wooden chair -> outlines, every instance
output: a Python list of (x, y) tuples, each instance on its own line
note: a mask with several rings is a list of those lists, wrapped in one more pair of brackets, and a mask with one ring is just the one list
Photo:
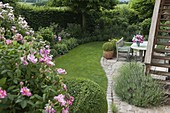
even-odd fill
[(123, 36), (119, 41), (118, 40), (116, 44), (117, 58), (117, 62), (118, 60), (120, 55), (118, 54), (122, 53), (126, 53), (127, 54), (126, 57), (128, 61), (129, 59), (131, 50), (130, 46), (127, 46), (132, 44), (132, 42), (125, 42)]

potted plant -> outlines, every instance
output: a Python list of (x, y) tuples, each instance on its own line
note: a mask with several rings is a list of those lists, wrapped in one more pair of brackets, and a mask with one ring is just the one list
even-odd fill
[(116, 56), (116, 44), (112, 42), (105, 42), (102, 47), (103, 49), (103, 57), (107, 59), (110, 59), (114, 57), (112, 56)]

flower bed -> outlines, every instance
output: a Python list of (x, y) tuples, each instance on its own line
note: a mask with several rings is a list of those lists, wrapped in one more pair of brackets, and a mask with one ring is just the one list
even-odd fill
[(1, 105), (0, 107), (0, 111), (4, 113), (15, 112), (32, 112), (30, 113), (36, 112), (36, 113), (40, 112), (53, 113), (57, 112), (68, 113), (69, 108), (74, 100), (72, 96), (67, 93), (67, 86), (62, 81), (62, 76), (67, 72), (64, 70), (59, 68), (59, 69), (55, 68), (52, 60), (52, 56), (50, 53), (50, 47), (47, 42), (41, 39), (34, 37), (34, 32), (28, 25), (26, 21), (22, 17), (16, 18), (13, 13), (13, 7), (9, 6), (9, 4), (3, 4), (0, 1), (0, 62), (0, 101)]

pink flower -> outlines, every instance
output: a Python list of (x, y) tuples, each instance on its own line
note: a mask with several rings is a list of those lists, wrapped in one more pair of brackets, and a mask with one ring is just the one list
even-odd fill
[(72, 104), (74, 100), (74, 97), (72, 96), (71, 95), (69, 100), (67, 100), (67, 102), (69, 105), (73, 105)]
[(54, 99), (58, 101), (59, 102), (61, 106), (65, 106), (66, 104), (66, 102), (64, 98), (65, 98), (65, 95), (61, 94), (59, 95), (54, 97)]
[(20, 57), (21, 61), (24, 65), (28, 65), (28, 63), (26, 59), (26, 57), (21, 57), (21, 59)]
[(48, 55), (49, 53), (50, 55), (50, 49), (40, 49), (40, 55), (43, 57)]
[(30, 32), (25, 32), (26, 35), (30, 35)]
[(7, 95), (5, 90), (2, 90), (0, 87), (0, 99), (2, 99), (6, 97)]
[(64, 70), (66, 69), (59, 68), (57, 70), (58, 74), (66, 74), (68, 73)]
[(35, 64), (38, 60), (37, 61), (37, 57), (36, 59), (35, 56), (33, 54), (29, 54), (27, 57), (28, 61), (29, 61)]
[(48, 61), (45, 63), (49, 66), (55, 66), (54, 62), (50, 61)]
[(63, 88), (66, 92), (67, 91), (67, 87), (66, 84), (63, 84)]
[(12, 40), (7, 39), (6, 42), (7, 45), (13, 44)]
[(66, 108), (62, 108), (62, 113), (69, 113), (69, 108), (68, 107)]
[(144, 36), (142, 35), (137, 35), (133, 37), (132, 41), (135, 42), (143, 43), (144, 39)]
[(21, 81), (20, 84), (22, 86), (25, 84)]
[(31, 96), (32, 96), (32, 93), (30, 91), (27, 87), (23, 87), (23, 89), (22, 87), (20, 91), (22, 95)]
[(54, 108), (51, 108), (53, 107), (47, 104), (45, 108), (45, 112), (48, 113), (56, 113), (56, 109), (55, 111)]
[(21, 34), (17, 33), (15, 36), (15, 38), (18, 42), (19, 41), (23, 40), (23, 36)]

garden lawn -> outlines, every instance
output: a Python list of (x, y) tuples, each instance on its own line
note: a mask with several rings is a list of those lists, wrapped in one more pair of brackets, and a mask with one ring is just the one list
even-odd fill
[(105, 90), (106, 90), (107, 84), (107, 79), (104, 71), (102, 67), (101, 68), (100, 60), (102, 56), (102, 44), (105, 42), (93, 42), (81, 45), (80, 45), (72, 50), (68, 51), (70, 52), (60, 57), (55, 60), (56, 67), (66, 69), (67, 73), (67, 75), (63, 75), (67, 78), (84, 78), (89, 79), (99, 84)]

